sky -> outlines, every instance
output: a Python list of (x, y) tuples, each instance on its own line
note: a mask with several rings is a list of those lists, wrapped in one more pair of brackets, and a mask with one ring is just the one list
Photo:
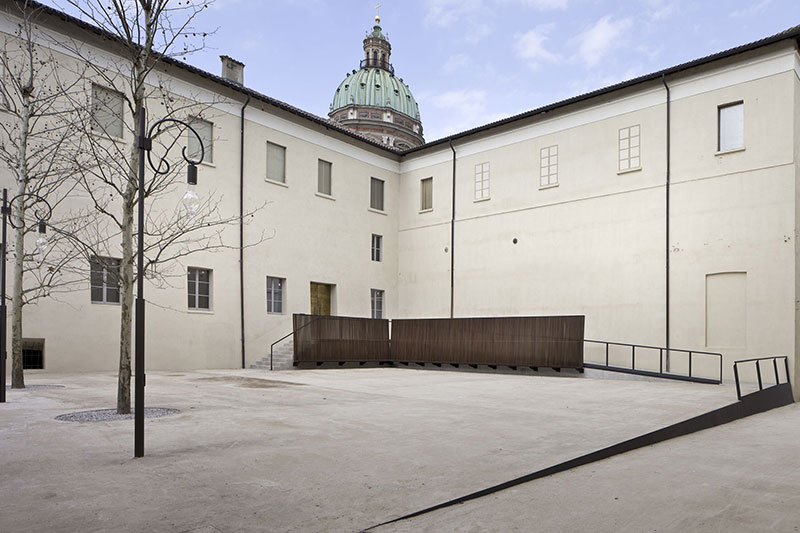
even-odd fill
[[(418, 102), (427, 142), (554, 102), (769, 36), (800, 23), (800, 0), (382, 0), (380, 9), (381, 25), (392, 46), (391, 60), (396, 74), (408, 84)], [(198, 31), (209, 32), (204, 49), (187, 56), (184, 61), (215, 74), (221, 73), (219, 55), (228, 55), (245, 63), (245, 86), (326, 118), (335, 90), (348, 72), (359, 67), (365, 33), (373, 27), (377, 0), (216, 0), (193, 24)], [(66, 10), (63, 0), (46, 0), (49, 4)]]

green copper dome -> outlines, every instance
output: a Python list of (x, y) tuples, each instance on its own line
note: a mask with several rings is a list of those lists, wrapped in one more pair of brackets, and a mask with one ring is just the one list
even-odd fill
[(382, 28), (378, 25), (373, 26), (373, 32), (366, 37), (369, 38), (374, 38), (381, 39), (387, 41), (389, 41), (388, 40), (382, 32)]
[(332, 112), (349, 105), (383, 107), (387, 107), (419, 121), (420, 117), (418, 105), (408, 86), (386, 70), (379, 68), (363, 68), (347, 76), (337, 89), (333, 99)]

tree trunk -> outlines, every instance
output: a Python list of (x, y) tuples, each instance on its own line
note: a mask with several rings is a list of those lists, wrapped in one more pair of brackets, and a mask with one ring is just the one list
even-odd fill
[[(23, 287), (24, 248), (25, 226), (25, 203), (27, 199), (23, 196), (14, 205), (14, 211), (11, 215), (15, 228), (15, 246), (13, 270), (12, 301), (11, 309), (12, 321), (12, 388), (25, 388), (24, 381), (22, 349), (22, 321)], [(30, 97), (28, 93), (23, 93), (22, 118), (19, 135), (19, 150), (17, 166), (17, 188), (14, 198), (27, 192), (28, 180), (28, 169), (27, 150), (28, 136), (30, 129)], [(33, 86), (31, 80), (28, 86)]]
[[(131, 360), (133, 309), (134, 263), (133, 233), (134, 219), (133, 219), (138, 180), (138, 150), (135, 145), (131, 148), (130, 161), (130, 172), (124, 193), (121, 231), (122, 235), (122, 251), (120, 289), (121, 311), (120, 334), (120, 353), (117, 402), (117, 413), (122, 414), (129, 414), (131, 409)], [(134, 117), (138, 132), (138, 111)]]
[[(26, 199), (21, 198), (16, 206), (12, 217), (20, 228), (15, 230), (15, 248), (13, 268), (12, 301), (11, 309), (12, 313), (12, 388), (24, 388), (23, 360), (22, 355), (22, 315), (24, 248), (24, 237), (25, 233), (24, 220), (24, 209), (22, 205)], [(24, 190), (24, 184), (18, 188)]]

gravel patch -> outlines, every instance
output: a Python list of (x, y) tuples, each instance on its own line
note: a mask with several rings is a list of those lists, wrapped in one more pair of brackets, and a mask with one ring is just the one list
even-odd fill
[[(134, 418), (135, 413), (135, 409), (132, 409), (130, 414), (121, 415), (116, 413), (116, 409), (101, 409), (99, 410), (94, 410), (63, 414), (56, 416), (56, 420), (74, 422), (98, 422), (122, 420), (129, 420)], [(158, 418), (175, 414), (181, 412), (177, 409), (167, 408), (145, 408), (145, 418)]]
[(22, 392), (30, 390), (44, 390), (64, 388), (66, 387), (64, 385), (48, 384), (34, 384), (32, 385), (27, 385), (23, 388), (12, 389), (11, 385), (6, 385), (6, 390), (10, 390)]

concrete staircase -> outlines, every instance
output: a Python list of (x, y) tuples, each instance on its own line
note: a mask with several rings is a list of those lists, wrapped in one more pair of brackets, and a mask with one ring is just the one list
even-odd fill
[[(273, 351), (273, 370), (289, 370), (293, 369), (293, 340), (291, 339), (286, 342), (276, 346)], [(270, 356), (268, 352), (265, 357), (250, 365), (250, 369), (264, 369), (269, 370), (270, 366)]]

